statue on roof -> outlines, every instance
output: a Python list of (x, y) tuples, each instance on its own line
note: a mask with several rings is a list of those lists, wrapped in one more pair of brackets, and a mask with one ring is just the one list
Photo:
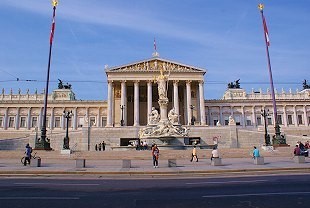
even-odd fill
[(58, 79), (59, 83), (58, 84), (58, 89), (63, 89), (63, 84), (62, 80)]
[(237, 80), (233, 82), (228, 83), (227, 87), (229, 88), (227, 89), (240, 89), (240, 79)]
[(303, 83), (303, 89), (310, 89), (310, 85), (308, 83), (307, 85), (307, 80), (305, 79)]

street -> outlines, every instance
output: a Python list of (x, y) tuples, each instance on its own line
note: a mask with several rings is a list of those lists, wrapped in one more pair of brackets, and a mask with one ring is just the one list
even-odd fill
[(279, 207), (283, 208), (288, 207), (307, 207), (310, 203), (310, 175), (281, 175), (259, 176), (233, 177), (203, 178), (144, 178), (114, 179), (95, 177), (72, 177), (60, 178), (46, 177), (4, 178), (0, 178), (0, 200), (1, 208), (14, 207), (44, 207), (48, 208), (57, 207), (139, 207), (176, 207), (180, 208), (185, 207), (206, 207), (210, 208), (221, 207)]

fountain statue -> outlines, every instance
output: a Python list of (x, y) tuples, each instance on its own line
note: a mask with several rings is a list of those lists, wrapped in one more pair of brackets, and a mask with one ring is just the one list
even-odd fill
[(179, 116), (173, 107), (167, 114), (167, 111), (169, 100), (167, 96), (168, 86), (168, 79), (170, 75), (170, 71), (166, 75), (163, 71), (167, 71), (164, 64), (160, 71), (160, 75), (155, 78), (155, 80), (158, 85), (158, 92), (159, 98), (158, 102), (160, 109), (160, 116), (154, 106), (152, 107), (152, 111), (148, 116), (148, 125), (144, 128), (139, 131), (139, 135), (140, 139), (148, 138), (152, 138), (152, 139), (156, 138), (160, 140), (165, 144), (168, 144), (170, 140), (181, 137), (188, 137), (188, 129), (179, 124)]

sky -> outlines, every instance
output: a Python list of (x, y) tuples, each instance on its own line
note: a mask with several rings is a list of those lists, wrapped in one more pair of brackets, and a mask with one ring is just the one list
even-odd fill
[[(240, 79), (241, 87), (249, 93), (260, 88), (265, 92), (270, 86), (265, 43), (261, 15), (257, 7), (259, 2), (265, 5), (264, 12), (269, 32), (270, 44), (269, 48), (274, 85), (278, 92), (284, 89), (287, 93), (291, 87), (294, 92), (302, 89), (302, 83), (305, 78), (310, 84), (310, 0), (263, 0), (133, 0), (129, 1), (121, 0), (60, 0), (56, 10), (56, 24), (52, 52), (49, 92), (57, 88), (59, 78), (65, 83), (71, 83), (77, 99), (86, 100), (107, 100), (107, 86), (105, 70), (105, 65), (112, 67), (132, 63), (137, 61), (151, 58), (154, 51), (153, 41), (156, 37), (156, 46), (161, 58), (206, 69), (204, 88), (205, 99), (221, 99), (227, 87), (227, 83)], [(0, 19), (0, 89), (4, 88), (6, 95), (12, 90), (17, 94), (19, 87), (24, 94), (29, 88), (29, 93), (34, 93), (37, 88), (38, 93), (42, 93), (46, 82), (49, 48), (49, 40), (51, 28), (53, 7), (50, 0), (1, 0)]]

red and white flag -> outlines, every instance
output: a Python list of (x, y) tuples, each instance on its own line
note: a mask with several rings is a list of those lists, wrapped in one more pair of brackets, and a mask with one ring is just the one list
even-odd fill
[(50, 44), (52, 44), (54, 36), (55, 24), (55, 10), (56, 10), (54, 7), (53, 16), (51, 29), (50, 40)]
[(265, 18), (263, 14), (262, 13), (263, 23), (264, 30), (266, 41), (267, 46), (270, 46), (270, 41), (269, 37), (268, 30)]
[(154, 40), (154, 50), (157, 51), (156, 42), (155, 37)]

